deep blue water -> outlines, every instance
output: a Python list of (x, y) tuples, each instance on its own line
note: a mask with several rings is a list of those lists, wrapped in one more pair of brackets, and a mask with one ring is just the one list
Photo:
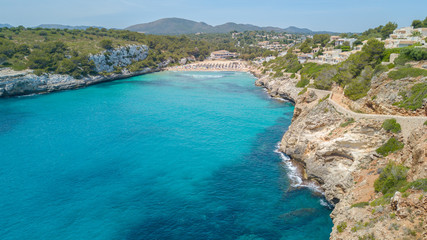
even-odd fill
[(271, 99), (259, 88), (255, 87), (253, 77), (245, 73), (180, 73), (162, 72), (101, 84), (83, 89), (50, 94), (0, 100), (0, 239), (72, 240), (81, 239), (241, 239), (328, 239), (332, 224), (329, 216), (330, 210), (320, 204), (322, 199), (307, 189), (290, 189), (286, 166), (274, 150), (292, 120), (293, 105)]

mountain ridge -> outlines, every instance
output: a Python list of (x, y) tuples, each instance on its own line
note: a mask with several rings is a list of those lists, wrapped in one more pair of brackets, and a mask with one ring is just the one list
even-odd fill
[(198, 22), (191, 20), (179, 18), (164, 18), (152, 22), (137, 24), (125, 28), (125, 30), (147, 33), (147, 34), (166, 35), (192, 34), (197, 33), (227, 33), (233, 31), (243, 32), (244, 31), (270, 31), (303, 34), (328, 33), (332, 34), (335, 32), (323, 31), (313, 31), (309, 29), (305, 28), (300, 28), (293, 26), (287, 28), (271, 27), (273, 26), (262, 27), (250, 24), (240, 24), (232, 22), (228, 22), (223, 24), (214, 26), (203, 22)]

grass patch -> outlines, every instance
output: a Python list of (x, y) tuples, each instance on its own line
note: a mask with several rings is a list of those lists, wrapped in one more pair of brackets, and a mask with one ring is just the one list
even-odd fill
[(347, 119), (347, 121), (341, 124), (340, 127), (345, 127), (355, 122), (356, 121), (352, 118), (348, 118), (350, 119)]
[(386, 156), (393, 152), (400, 150), (404, 147), (404, 144), (400, 142), (393, 137), (392, 137), (384, 144), (375, 151), (379, 154), (380, 154), (385, 157)]
[(382, 125), (382, 128), (389, 132), (396, 133), (400, 132), (401, 131), (401, 127), (399, 123), (396, 122), (396, 119), (388, 119), (384, 121)]
[(427, 76), (427, 70), (415, 68), (408, 67), (404, 67), (394, 71), (391, 71), (388, 75), (391, 79), (396, 80), (408, 77), (414, 77), (423, 76)]
[(353, 204), (352, 203), (351, 208), (357, 207), (355, 208), (364, 208), (364, 207), (369, 205), (369, 202), (361, 202)]
[(340, 234), (341, 233), (347, 228), (347, 223), (345, 222), (341, 222), (341, 223), (337, 225), (337, 230)]

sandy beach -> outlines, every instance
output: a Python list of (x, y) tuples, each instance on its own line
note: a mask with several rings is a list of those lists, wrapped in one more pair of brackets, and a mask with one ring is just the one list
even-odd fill
[(173, 71), (238, 71), (247, 72), (251, 70), (249, 65), (244, 61), (238, 60), (209, 60), (207, 61), (197, 62), (183, 65), (179, 66), (175, 66), (166, 68), (166, 70)]

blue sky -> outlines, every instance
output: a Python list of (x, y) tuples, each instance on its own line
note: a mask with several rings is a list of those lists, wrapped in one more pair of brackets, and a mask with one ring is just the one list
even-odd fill
[(245, 23), (264, 26), (286, 27), (291, 26), (304, 27), (313, 30), (324, 30), (344, 32), (350, 31), (359, 32), (385, 23), (389, 21), (396, 22), (400, 26), (409, 26), (413, 19), (424, 19), (427, 14), (427, 0), (400, 1), (394, 0), (279, 0), (214, 0), (210, 1), (196, 0), (65, 0), (0, 0), (0, 23), (8, 23), (15, 26), (22, 25), (29, 27), (47, 23), (51, 23), (71, 25), (90, 25), (119, 28), (123, 28), (135, 24), (148, 22), (167, 17), (178, 17), (198, 21), (202, 21), (212, 25), (216, 25), (228, 22)]

